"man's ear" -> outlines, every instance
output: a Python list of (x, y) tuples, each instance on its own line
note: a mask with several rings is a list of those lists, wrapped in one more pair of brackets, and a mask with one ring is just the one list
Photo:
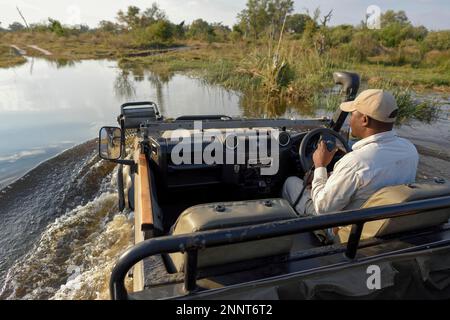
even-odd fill
[(366, 116), (368, 115), (363, 115), (361, 118), (361, 125), (366, 128), (370, 126), (370, 121), (371, 121), (370, 117)]

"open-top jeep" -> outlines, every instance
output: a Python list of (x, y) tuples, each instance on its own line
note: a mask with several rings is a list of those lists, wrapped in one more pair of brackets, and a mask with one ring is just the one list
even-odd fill
[[(123, 104), (118, 120), (121, 128), (103, 128), (100, 133), (100, 157), (119, 164), (119, 200), (121, 209), (127, 207), (135, 212), (135, 246), (122, 255), (111, 274), (110, 288), (112, 299), (305, 299), (355, 298), (362, 299), (450, 298), (450, 185), (444, 181), (388, 187), (377, 192), (358, 210), (305, 218), (299, 217), (291, 205), (280, 197), (281, 189), (286, 179), (291, 176), (305, 177), (312, 166), (312, 155), (320, 138), (341, 148), (328, 170), (347, 152), (351, 151), (348, 142), (348, 131), (345, 127), (346, 113), (338, 111), (333, 119), (296, 120), (288, 119), (238, 119), (225, 116), (187, 116), (172, 120), (161, 116), (156, 105), (150, 102)], [(354, 99), (359, 89), (359, 78), (355, 73), (335, 73), (335, 82), (341, 85), (347, 101)], [(335, 243), (320, 241), (321, 229), (340, 228)], [(128, 293), (125, 284), (126, 277), (133, 277), (134, 293)], [(152, 256), (160, 256), (165, 266), (156, 270)], [(205, 161), (204, 154), (231, 161)], [(127, 145), (131, 140), (133, 153), (126, 155)], [(275, 165), (277, 170), (265, 172)]]

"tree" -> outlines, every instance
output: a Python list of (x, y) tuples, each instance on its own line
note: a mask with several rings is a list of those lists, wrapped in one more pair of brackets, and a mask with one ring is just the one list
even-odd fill
[(274, 37), (278, 36), (281, 31), (284, 21), (289, 14), (293, 12), (294, 4), (292, 0), (248, 0), (245, 9), (238, 14), (239, 25), (246, 35), (248, 35), (257, 38), (263, 33), (269, 31)]
[(50, 24), (49, 27), (50, 31), (58, 35), (59, 36), (64, 36), (66, 32), (61, 23), (57, 20), (51, 19), (53, 18), (48, 18), (49, 24)]
[(142, 12), (141, 13), (141, 9), (135, 6), (129, 6), (125, 14), (121, 9), (117, 15), (117, 21), (125, 26), (128, 30), (132, 30), (140, 28), (145, 28), (157, 22), (162, 21), (166, 21), (168, 20), (165, 12), (159, 7), (157, 3), (153, 3), (151, 7)]
[(127, 29), (130, 30), (135, 28), (139, 26), (140, 22), (140, 8), (139, 8), (135, 6), (129, 6), (126, 13), (125, 13), (121, 10), (120, 9), (117, 15), (117, 19), (119, 23), (124, 24)]
[(396, 12), (392, 10), (388, 10), (383, 14), (381, 16), (381, 23), (382, 27), (385, 27), (391, 24), (409, 25), (410, 23), (409, 19), (406, 14), (405, 11), (400, 11)]
[(40, 22), (38, 23), (34, 23), (30, 24), (30, 29), (34, 32), (48, 32), (49, 30), (49, 24), (44, 22)]
[(404, 11), (400, 11), (396, 12), (392, 10), (387, 10), (381, 17), (382, 29), (378, 33), (381, 41), (383, 45), (390, 47), (396, 47), (400, 45), (400, 43), (408, 39), (410, 39), (418, 41), (422, 41), (427, 36), (428, 32), (426, 28), (422, 26), (416, 27), (412, 26), (412, 25)]
[(294, 9), (294, 4), (293, 0), (273, 0), (268, 2), (268, 14), (272, 24), (274, 28), (275, 35), (279, 35), (282, 27), (288, 15), (292, 13)]
[(13, 22), (13, 23), (9, 25), (8, 29), (13, 32), (21, 31), (25, 29), (25, 26), (19, 22)]
[(143, 14), (144, 19), (147, 19), (149, 23), (152, 23), (158, 21), (167, 20), (167, 16), (165, 12), (161, 9), (159, 7), (157, 3), (153, 3), (151, 7), (145, 10)]
[(330, 10), (330, 12), (322, 18), (321, 23), (322, 27), (326, 27), (327, 25), (330, 21), (333, 15), (333, 10)]
[(79, 34), (86, 33), (90, 31), (90, 27), (88, 25), (84, 24), (78, 24), (70, 27), (69, 29), (72, 35), (73, 34)]
[(185, 36), (186, 30), (185, 21), (183, 21), (179, 24), (175, 25), (174, 30), (174, 35), (176, 38), (183, 39)]
[(159, 21), (154, 23), (148, 27), (147, 27), (146, 31), (149, 36), (150, 36), (150, 40), (155, 40), (159, 42), (165, 42), (171, 39), (172, 38), (174, 33), (173, 26), (171, 23), (165, 20), (161, 20)]
[(212, 23), (211, 27), (212, 27), (215, 39), (216, 37), (218, 41), (224, 41), (228, 40), (228, 38), (231, 32), (231, 29), (227, 26), (223, 25), (222, 21), (218, 23)]
[(104, 32), (115, 34), (119, 33), (121, 29), (121, 27), (119, 24), (109, 21), (103, 20), (99, 22), (99, 30), (103, 31)]
[(233, 42), (237, 42), (241, 40), (242, 40), (244, 34), (241, 28), (238, 24), (234, 25), (233, 26), (231, 34), (230, 32), (230, 37)]
[(301, 34), (305, 31), (306, 23), (311, 20), (312, 20), (308, 15), (304, 14), (294, 14), (287, 17), (286, 25), (286, 29), (288, 32), (293, 33)]
[(215, 36), (214, 29), (209, 23), (201, 19), (196, 19), (198, 20), (193, 21), (189, 28), (188, 35), (191, 38), (198, 40), (212, 41), (213, 40)]

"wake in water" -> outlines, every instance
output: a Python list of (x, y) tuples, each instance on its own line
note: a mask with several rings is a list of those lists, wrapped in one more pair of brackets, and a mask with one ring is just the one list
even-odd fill
[[(34, 210), (27, 209), (22, 212), (11, 207), (6, 216), (16, 217), (26, 215), (23, 223), (33, 227), (37, 236), (27, 253), (16, 259), (8, 271), (0, 295), (0, 299), (109, 299), (108, 285), (111, 271), (120, 254), (133, 244), (133, 222), (127, 213), (119, 213), (116, 181), (117, 169), (94, 156), (96, 152), (88, 143), (83, 159), (60, 173), (55, 169), (44, 178), (55, 182), (60, 179), (61, 183), (56, 192), (45, 196), (52, 201), (36, 201), (41, 195), (52, 191), (37, 187), (28, 197), (33, 199)], [(49, 219), (56, 213), (58, 217), (48, 224), (39, 229), (34, 222), (39, 211)], [(13, 247), (32, 236), (26, 233), (21, 233), (12, 239), (4, 239), (6, 243)], [(69, 159), (73, 159), (79, 149), (68, 152), (48, 162), (57, 163), (64, 161), (68, 164)], [(16, 208), (28, 208), (25, 198), (20, 197), (24, 190), (14, 185), (9, 192), (19, 189), (23, 191), (16, 195), (14, 203), (23, 203)], [(29, 173), (33, 179), (25, 178), (28, 188), (34, 180), (42, 180), (36, 175), (45, 173), (45, 167), (41, 167), (34, 173)], [(5, 194), (4, 204), (10, 194)]]
[(117, 195), (113, 193), (104, 193), (93, 201), (84, 206), (79, 207), (63, 217), (58, 219), (48, 227), (34, 249), (9, 270), (5, 284), (0, 295), (1, 299), (109, 299), (108, 282), (111, 271), (119, 255), (133, 243), (132, 234), (133, 224), (126, 215), (118, 214), (117, 201)]

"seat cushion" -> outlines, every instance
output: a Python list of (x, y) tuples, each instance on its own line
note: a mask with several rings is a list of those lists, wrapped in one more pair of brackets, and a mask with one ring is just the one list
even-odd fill
[[(209, 204), (192, 207), (183, 212), (172, 229), (172, 235), (191, 234), (197, 232), (223, 229), (260, 224), (290, 219), (294, 219), (298, 217), (293, 209), (287, 201), (282, 199), (271, 199), (265, 200)], [(253, 259), (286, 254), (290, 252), (293, 241), (291, 236), (262, 240), (235, 244), (200, 250), (198, 256), (198, 266), (202, 268), (220, 265)], [(184, 267), (184, 253), (176, 253), (169, 255), (175, 269), (179, 272), (183, 271)]]
[[(450, 208), (444, 208), (444, 209), (424, 211), (411, 216), (402, 217), (382, 220), (366, 223), (364, 227), (361, 239), (367, 239), (377, 237), (382, 237), (397, 233), (417, 230), (440, 225), (447, 223), (450, 218)], [(411, 202), (441, 197), (450, 196), (450, 184), (417, 184), (403, 185), (384, 188), (376, 193), (364, 204), (362, 208), (369, 208), (406, 203)], [(338, 237), (340, 242), (344, 243), (348, 242), (351, 226), (347, 226), (339, 229)]]

